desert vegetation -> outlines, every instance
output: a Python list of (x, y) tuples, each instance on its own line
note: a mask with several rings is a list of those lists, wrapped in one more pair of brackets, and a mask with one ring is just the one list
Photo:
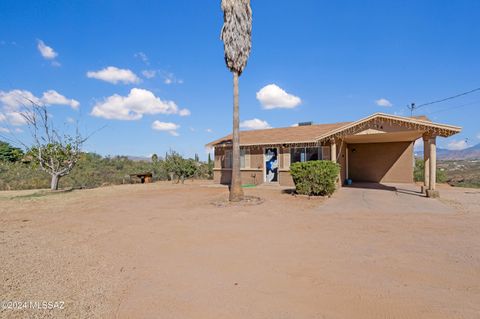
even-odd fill
[[(441, 160), (437, 162), (437, 183), (446, 183), (452, 186), (459, 187), (467, 187), (480, 188), (480, 159), (466, 159), (462, 160)], [(414, 180), (417, 182), (423, 182), (424, 166), (424, 161), (416, 158), (414, 172)]]
[[(154, 155), (151, 160), (136, 161), (124, 156), (102, 156), (98, 154), (84, 152), (80, 154), (75, 166), (68, 175), (60, 179), (60, 188), (92, 188), (109, 185), (131, 183), (130, 174), (145, 173), (152, 173), (154, 181), (165, 180), (172, 180), (172, 182), (181, 182), (187, 178), (209, 179), (213, 176), (213, 163), (211, 159), (206, 162), (200, 161), (197, 155), (194, 159), (185, 158), (174, 150), (166, 153), (164, 158)], [(50, 174), (40, 169), (38, 162), (32, 159), (27, 151), (26, 155), (22, 149), (14, 147), (6, 142), (0, 142), (0, 190), (40, 189), (50, 187)]]
[(446, 182), (452, 186), (463, 187), (467, 187), (480, 188), (480, 159), (467, 159), (463, 160), (443, 160), (438, 163), (439, 170), (445, 173), (446, 178)]
[[(415, 160), (414, 175), (414, 180), (417, 182), (423, 182), (424, 180), (424, 169), (425, 165), (424, 164), (424, 160), (418, 159)], [(447, 180), (447, 178), (445, 170), (438, 168), (437, 167), (436, 175), (436, 179), (437, 183), (445, 183)]]

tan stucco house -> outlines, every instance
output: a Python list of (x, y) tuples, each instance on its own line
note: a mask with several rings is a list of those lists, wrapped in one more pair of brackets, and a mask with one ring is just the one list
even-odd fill
[[(436, 137), (447, 137), (460, 132), (460, 127), (432, 122), (424, 116), (408, 117), (377, 113), (357, 121), (328, 124), (320, 124), (302, 123), (294, 127), (244, 131), (240, 133), (242, 184), (276, 183), (287, 186), (293, 186), (293, 181), (289, 172), (290, 164), (296, 162), (322, 159), (338, 162), (341, 168), (340, 185), (349, 178), (354, 182), (390, 182), (413, 183), (414, 158), (413, 149), (415, 139), (424, 138), (425, 174), (425, 190), (428, 194), (435, 197)], [(214, 148), (214, 179), (216, 183), (229, 184), (231, 179), (231, 167), (232, 147), (231, 134), (206, 145)]]

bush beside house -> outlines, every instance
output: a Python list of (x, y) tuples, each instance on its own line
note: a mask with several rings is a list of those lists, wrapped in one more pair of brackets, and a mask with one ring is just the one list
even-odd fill
[(290, 170), (296, 189), (296, 193), (304, 195), (327, 196), (331, 195), (335, 191), (340, 171), (340, 165), (329, 161), (321, 160), (317, 161), (299, 162), (291, 164)]

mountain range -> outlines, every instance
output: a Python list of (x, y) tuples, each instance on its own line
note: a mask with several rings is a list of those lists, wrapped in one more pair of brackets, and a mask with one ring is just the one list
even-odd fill
[[(476, 159), (480, 159), (480, 143), (474, 146), (461, 150), (450, 150), (441, 148), (437, 148), (437, 160), (461, 160)], [(416, 157), (423, 158), (423, 150), (421, 151), (415, 152)]]

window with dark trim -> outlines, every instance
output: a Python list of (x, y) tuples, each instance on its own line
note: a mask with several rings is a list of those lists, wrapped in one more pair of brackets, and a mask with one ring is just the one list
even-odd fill
[(299, 162), (303, 162), (323, 159), (322, 154), (322, 148), (321, 146), (319, 147), (295, 147), (291, 148), (290, 153), (291, 157), (290, 159), (291, 163)]

